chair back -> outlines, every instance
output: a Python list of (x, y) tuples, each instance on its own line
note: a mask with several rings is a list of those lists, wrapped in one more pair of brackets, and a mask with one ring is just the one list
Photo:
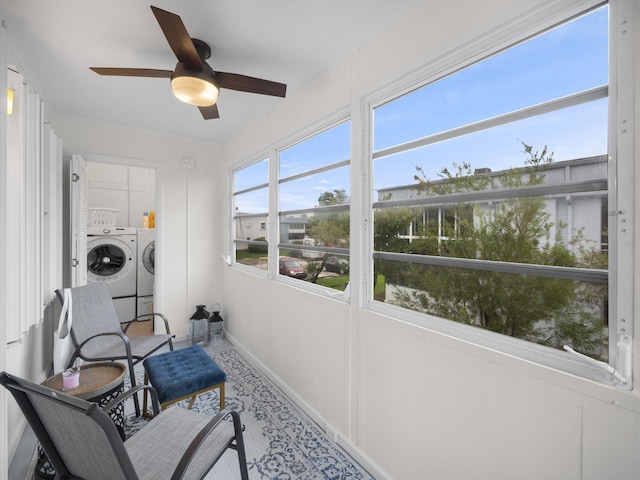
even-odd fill
[(0, 384), (7, 388), (17, 402), (60, 478), (79, 478), (95, 480), (137, 480), (138, 478), (124, 445), (113, 421), (97, 404), (88, 402), (27, 381), (2, 371), (0, 375)]
[[(122, 328), (108, 287), (105, 282), (97, 282), (71, 288), (72, 304), (72, 320), (71, 335), (76, 346), (83, 344), (86, 340), (98, 334), (110, 332), (121, 332)], [(97, 337), (100, 338), (87, 343), (82, 350), (84, 355), (90, 357), (98, 351), (104, 351), (106, 342), (115, 345), (121, 345), (121, 341), (114, 337)], [(62, 291), (57, 291), (58, 297), (63, 298)]]

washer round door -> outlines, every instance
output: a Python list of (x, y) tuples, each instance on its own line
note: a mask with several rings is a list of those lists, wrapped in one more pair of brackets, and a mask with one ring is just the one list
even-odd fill
[(150, 274), (154, 275), (155, 265), (155, 240), (146, 246), (143, 251), (142, 256), (142, 262), (144, 267)]
[(132, 247), (135, 247), (135, 243), (130, 244), (124, 239), (117, 237), (100, 236), (88, 239), (87, 246), (88, 252), (87, 256), (88, 282), (104, 281), (108, 284), (112, 297), (135, 295), (136, 287), (135, 255)]

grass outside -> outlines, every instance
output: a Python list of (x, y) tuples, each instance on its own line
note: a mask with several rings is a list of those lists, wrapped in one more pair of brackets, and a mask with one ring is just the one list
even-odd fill
[(252, 259), (264, 257), (267, 255), (263, 252), (251, 252), (248, 250), (239, 250), (237, 251), (236, 252), (236, 259), (238, 260), (247, 259), (251, 258)]
[(385, 276), (379, 273), (376, 277), (376, 282), (374, 286), (374, 300), (380, 301), (384, 302), (385, 298)]
[[(251, 251), (247, 250), (236, 250), (236, 259), (238, 260), (250, 258), (258, 258), (266, 256), (266, 250), (262, 252)], [(280, 256), (295, 256), (297, 254), (291, 255), (291, 250), (286, 250), (282, 249), (280, 252)], [(294, 252), (300, 252), (298, 250)]]
[(346, 288), (346, 285), (349, 280), (349, 275), (341, 275), (339, 276), (323, 277), (317, 279), (316, 284), (329, 288), (337, 290), (342, 291)]

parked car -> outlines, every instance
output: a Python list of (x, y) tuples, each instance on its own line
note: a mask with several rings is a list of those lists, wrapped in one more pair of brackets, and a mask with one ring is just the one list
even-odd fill
[(341, 275), (349, 272), (349, 261), (347, 258), (336, 256), (330, 256), (326, 258), (324, 265), (325, 270), (329, 272), (333, 272), (337, 273)]
[(306, 273), (303, 266), (297, 259), (290, 257), (280, 257), (279, 262), (279, 273), (282, 275), (290, 276), (290, 277), (302, 279), (306, 278)]

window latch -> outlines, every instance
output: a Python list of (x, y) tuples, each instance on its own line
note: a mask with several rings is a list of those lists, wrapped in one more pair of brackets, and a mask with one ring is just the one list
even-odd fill
[(604, 371), (611, 375), (616, 382), (617, 383), (623, 385), (627, 385), (628, 381), (620, 372), (610, 365), (606, 363), (592, 358), (588, 356), (578, 352), (568, 345), (563, 345), (564, 350), (571, 354)]

